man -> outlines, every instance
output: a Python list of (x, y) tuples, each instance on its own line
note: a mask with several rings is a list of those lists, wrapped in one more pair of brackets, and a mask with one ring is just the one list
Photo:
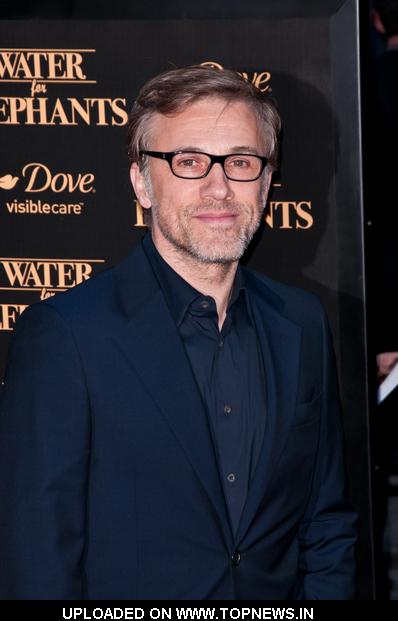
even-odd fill
[(31, 307), (21, 317), (11, 350), (1, 412), (1, 597), (18, 598), (278, 599), (349, 598), (353, 596), (355, 517), (346, 504), (341, 435), (334, 367), (326, 319), (318, 302), (309, 294), (278, 284), (237, 265), (260, 222), (277, 154), (279, 116), (270, 101), (248, 82), (233, 72), (190, 66), (158, 76), (143, 87), (132, 111), (128, 130), (132, 182), (139, 201), (150, 218), (151, 232), (123, 263), (74, 290)]
[[(368, 124), (368, 145), (370, 170), (369, 181), (370, 199), (368, 203), (368, 218), (372, 223), (368, 236), (368, 247), (373, 260), (369, 264), (369, 291), (368, 301), (371, 332), (374, 340), (370, 344), (376, 355), (377, 376), (380, 383), (387, 378), (398, 362), (398, 332), (397, 328), (398, 298), (397, 279), (398, 261), (397, 252), (398, 226), (396, 188), (396, 162), (394, 154), (398, 143), (398, 0), (375, 0), (372, 15), (373, 24), (385, 41), (385, 50), (374, 61), (369, 93), (371, 106)], [(378, 599), (388, 599), (393, 596), (393, 584), (388, 574), (393, 575), (393, 541), (397, 539), (398, 531), (394, 519), (387, 520), (388, 512), (391, 508), (390, 497), (394, 496), (391, 475), (398, 474), (398, 392), (396, 388), (380, 402), (373, 418), (374, 460), (377, 467), (374, 476), (374, 520), (375, 528), (376, 594)], [(384, 393), (382, 388), (379, 397)]]
[(376, 157), (372, 165), (370, 213), (370, 217), (374, 226), (373, 239), (373, 249), (377, 258), (374, 278), (377, 297), (375, 335), (377, 354), (376, 362), (378, 376), (380, 380), (388, 376), (398, 361), (398, 337), (396, 327), (396, 321), (398, 309), (397, 300), (396, 279), (397, 259), (396, 246), (398, 231), (398, 224), (396, 214), (396, 164), (394, 155), (398, 139), (398, 87), (397, 83), (398, 63), (398, 0), (375, 0), (372, 12), (372, 21), (377, 31), (384, 37), (386, 45), (384, 52), (374, 61), (373, 78), (371, 86), (372, 121), (369, 126), (371, 138), (369, 145), (373, 154), (385, 153), (387, 157)]

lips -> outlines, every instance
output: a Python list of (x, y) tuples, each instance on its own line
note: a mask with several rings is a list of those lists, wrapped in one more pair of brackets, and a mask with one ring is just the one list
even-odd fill
[(236, 219), (238, 214), (231, 212), (205, 212), (207, 213), (197, 214), (194, 217), (202, 221), (212, 223), (229, 223)]

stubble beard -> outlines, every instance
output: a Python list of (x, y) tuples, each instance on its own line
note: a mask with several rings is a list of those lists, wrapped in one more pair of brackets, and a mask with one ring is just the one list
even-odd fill
[[(210, 264), (226, 265), (239, 260), (243, 255), (259, 226), (264, 212), (267, 193), (267, 188), (263, 187), (260, 193), (257, 205), (246, 204), (234, 202), (222, 203), (208, 202), (197, 205), (186, 205), (172, 220), (167, 213), (167, 208), (163, 208), (156, 202), (148, 170), (144, 176), (147, 191), (151, 201), (151, 209), (152, 227), (155, 222), (161, 234), (179, 253), (189, 257), (201, 263)], [(243, 218), (244, 222), (237, 230), (236, 222), (227, 227), (206, 225), (202, 233), (195, 232), (191, 224), (197, 214), (205, 215), (206, 211), (213, 214), (227, 212)]]
[[(185, 207), (173, 221), (164, 216), (164, 211), (154, 202), (152, 208), (152, 216), (164, 238), (179, 251), (202, 263), (224, 265), (239, 260), (243, 255), (260, 224), (264, 208), (263, 204), (254, 207), (249, 205), (235, 203), (226, 205), (210, 203), (202, 204), (195, 206), (189, 205)], [(204, 214), (208, 212), (213, 214), (226, 211), (244, 219), (244, 223), (238, 228), (236, 222), (227, 227), (212, 226), (209, 222), (204, 227), (203, 231), (199, 232), (196, 225), (196, 231), (192, 225), (197, 214)]]

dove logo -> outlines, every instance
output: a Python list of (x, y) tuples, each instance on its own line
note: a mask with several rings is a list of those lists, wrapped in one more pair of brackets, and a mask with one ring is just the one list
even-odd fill
[(71, 173), (56, 172), (54, 175), (47, 166), (41, 163), (34, 162), (25, 165), (22, 171), (23, 177), (29, 179), (25, 191), (30, 192), (42, 192), (49, 189), (56, 193), (65, 192), (71, 193), (77, 190), (82, 193), (94, 192), (93, 184), (95, 177), (93, 173), (79, 173), (75, 176)]
[(77, 193), (84, 195), (97, 192), (94, 186), (95, 176), (92, 172), (69, 172), (51, 171), (49, 167), (42, 163), (34, 162), (23, 166), (20, 176), (7, 173), (0, 177), (0, 190), (9, 191), (13, 190), (21, 179), (24, 185), (17, 188), (28, 194), (50, 192), (59, 197), (55, 202), (39, 199), (33, 199), (26, 197), (14, 197), (5, 201), (5, 206), (9, 214), (50, 215), (81, 215), (85, 203), (81, 201), (65, 201), (66, 197)]
[(11, 175), (12, 174), (7, 174), (1, 177), (0, 178), (0, 188), (5, 190), (9, 190), (13, 189), (16, 185), (19, 179), (19, 177)]
[[(247, 72), (236, 72), (240, 75), (245, 79), (250, 82), (255, 86), (262, 92), (272, 91), (271, 90), (270, 82), (271, 78), (271, 73), (267, 71), (256, 71), (251, 74)], [(220, 63), (213, 61), (206, 61), (201, 63), (202, 66), (208, 67), (219, 70), (223, 70), (224, 68)]]
[[(95, 176), (92, 172), (79, 173), (73, 174), (69, 172), (53, 172), (45, 164), (37, 162), (33, 162), (25, 165), (22, 170), (22, 177), (27, 180), (24, 190), (28, 192), (36, 193), (50, 190), (55, 193), (60, 193), (65, 192), (69, 193), (78, 192), (85, 194), (95, 192), (94, 184)], [(6, 190), (10, 190), (15, 187), (20, 177), (8, 173), (0, 178), (0, 188)]]

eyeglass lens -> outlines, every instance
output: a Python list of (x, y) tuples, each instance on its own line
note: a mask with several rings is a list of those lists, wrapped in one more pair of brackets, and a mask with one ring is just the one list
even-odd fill
[[(198, 178), (206, 175), (209, 170), (211, 163), (211, 159), (207, 154), (190, 152), (182, 152), (174, 155), (172, 161), (172, 169), (175, 174), (181, 177), (188, 178)], [(224, 170), (226, 174), (230, 179), (241, 180), (247, 180), (254, 179), (259, 176), (262, 165), (261, 159), (253, 155), (245, 154), (233, 154), (225, 159), (224, 164)]]

